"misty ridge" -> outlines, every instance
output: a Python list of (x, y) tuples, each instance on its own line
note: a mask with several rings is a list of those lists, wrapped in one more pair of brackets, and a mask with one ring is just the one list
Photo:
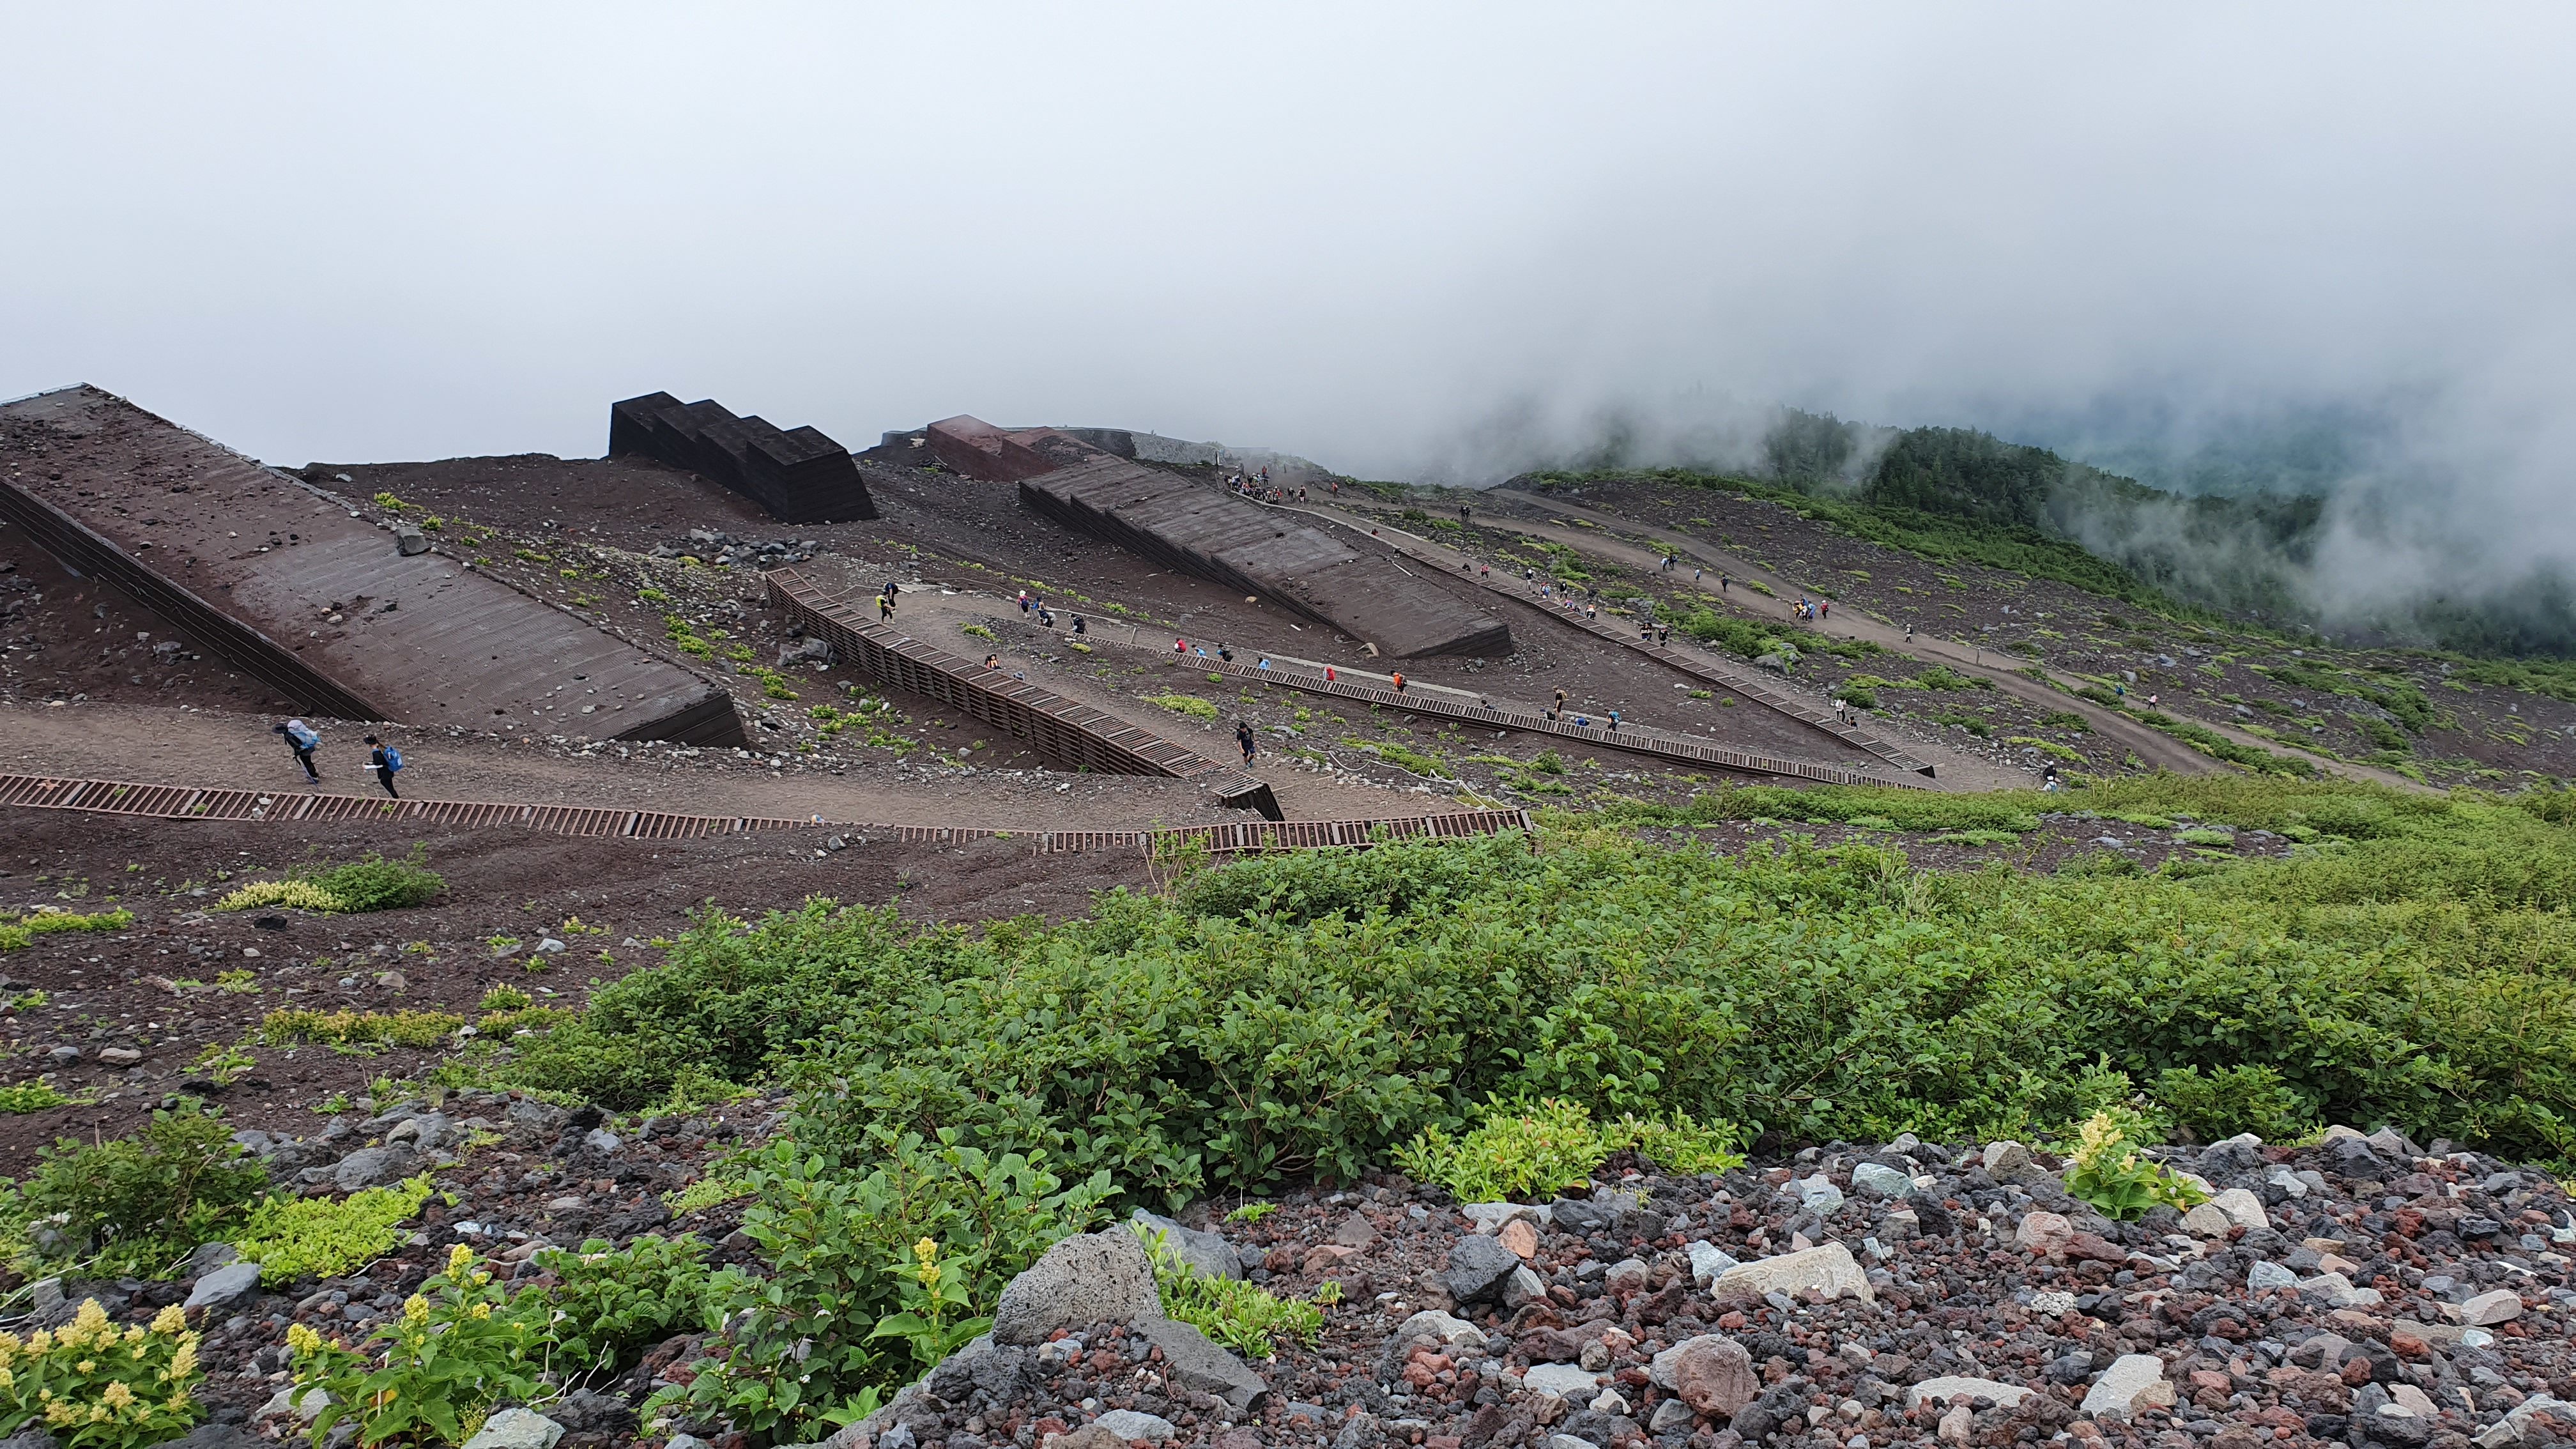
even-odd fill
[(2504, 514), (2405, 454), (2389, 416), (2360, 409), (2318, 409), (2188, 431), (2117, 409), (2028, 419), (2032, 432), (2079, 439), (2085, 453), (2127, 465), (2125, 473), (1970, 427), (1890, 427), (1784, 405), (1741, 405), (1699, 397), (1673, 408), (1603, 407), (1570, 424), (1533, 407), (1504, 412), (1476, 427), (1431, 475), (1451, 484), (1668, 470), (1743, 479), (1860, 507), (1895, 528), (1969, 525), (2034, 545), (2073, 544), (2119, 571), (2087, 586), (2140, 603), (2166, 599), (2289, 632), (2312, 632), (2347, 644), (2425, 647), (2476, 654), (2576, 656), (2576, 593), (2569, 561), (2548, 554), (2549, 540), (2497, 536)]

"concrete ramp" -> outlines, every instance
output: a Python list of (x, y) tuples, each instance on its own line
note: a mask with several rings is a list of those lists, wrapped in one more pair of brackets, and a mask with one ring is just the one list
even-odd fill
[(947, 465), (976, 478), (1018, 482), (1024, 504), (1066, 526), (1108, 540), (1173, 568), (1282, 605), (1397, 658), (1438, 655), (1502, 656), (1514, 647), (1505, 621), (1428, 580), (1389, 551), (1356, 546), (1282, 512), (1270, 510), (1173, 472), (1126, 459), (1058, 429), (1004, 430), (965, 416), (931, 425), (931, 445)]
[(785, 522), (821, 522), (875, 519), (879, 514), (849, 451), (810, 425), (784, 431), (757, 416), (739, 417), (710, 399), (684, 405), (667, 393), (658, 392), (612, 404), (608, 456), (642, 456), (706, 476), (757, 502), (774, 517)]
[(725, 689), (439, 552), (401, 553), (395, 536), (326, 494), (95, 388), (81, 385), (0, 405), (0, 513), (78, 573), (110, 582), (218, 654), (311, 712), (331, 717), (607, 738), (741, 744), (743, 728)]

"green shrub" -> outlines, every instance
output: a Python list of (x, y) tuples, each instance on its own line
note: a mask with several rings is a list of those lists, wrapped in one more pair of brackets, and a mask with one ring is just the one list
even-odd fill
[[(2565, 984), (2576, 977), (2576, 830), (2496, 799), (2279, 778), (2142, 776), (2058, 794), (1758, 787), (1711, 791), (1685, 807), (1630, 805), (1544, 822), (1539, 851), (1519, 837), (1270, 855), (1191, 872), (1164, 898), (1108, 891), (1083, 919), (962, 929), (819, 902), (751, 922), (703, 915), (654, 966), (600, 989), (583, 1019), (517, 1042), (511, 1078), (633, 1111), (663, 1098), (685, 1062), (723, 1083), (782, 1082), (804, 1092), (802, 1140), (863, 1156), (866, 1127), (952, 1131), (986, 1152), (1038, 1151), (1139, 1201), (1264, 1192), (1289, 1177), (1351, 1178), (1435, 1125), (1456, 1141), (1491, 1096), (1564, 1099), (1592, 1114), (1741, 1124), (1748, 1142), (2030, 1136), (2086, 1114), (2072, 1083), (2101, 1056), (2143, 1084), (2169, 1068), (2266, 1065), (2322, 1119), (2383, 1123), (2527, 1157), (2576, 1152), (2576, 1020)], [(2117, 852), (2078, 859), (2054, 875), (1919, 870), (1889, 844), (1778, 842), (1732, 853), (1638, 838), (1638, 829), (1733, 819), (1884, 819), (1907, 831), (2029, 830), (2039, 811), (2072, 808), (2315, 836), (2295, 859), (2249, 858), (2191, 879), (2145, 874)]]
[(1321, 1336), (1324, 1315), (1313, 1303), (1280, 1298), (1250, 1281), (1220, 1278), (1200, 1273), (1169, 1245), (1162, 1230), (1136, 1227), (1146, 1242), (1154, 1264), (1158, 1294), (1167, 1317), (1196, 1326), (1213, 1341), (1251, 1358), (1274, 1359), (1282, 1340), (1310, 1346)]
[(70, 1323), (52, 1332), (39, 1330), (24, 1342), (13, 1333), (0, 1333), (0, 1435), (44, 1432), (68, 1449), (135, 1449), (185, 1436), (201, 1415), (192, 1393), (204, 1376), (198, 1360), (200, 1335), (186, 1326), (184, 1313), (176, 1306), (164, 1307), (148, 1326), (119, 1330), (96, 1299), (86, 1299)]
[(41, 1079), (0, 1087), (0, 1113), (21, 1114), (44, 1110), (74, 1102), (76, 1098), (63, 1093), (48, 1081)]
[(1219, 715), (1218, 707), (1210, 700), (1197, 696), (1175, 693), (1141, 696), (1145, 702), (1194, 718), (1213, 720)]
[(638, 1236), (622, 1251), (606, 1240), (588, 1240), (577, 1250), (545, 1250), (536, 1255), (538, 1266), (558, 1280), (548, 1292), (557, 1316), (551, 1329), (557, 1352), (555, 1368), (566, 1373), (612, 1370), (625, 1365), (638, 1350), (680, 1332), (706, 1328), (707, 1270), (704, 1244), (690, 1235), (671, 1238)]
[(1494, 1102), (1477, 1110), (1478, 1125), (1457, 1139), (1435, 1123), (1395, 1153), (1396, 1163), (1417, 1178), (1442, 1184), (1462, 1203), (1527, 1198), (1581, 1184), (1595, 1166), (1619, 1150), (1632, 1149), (1658, 1165), (1683, 1174), (1727, 1171), (1745, 1160), (1732, 1150), (1735, 1130), (1723, 1124), (1703, 1126), (1682, 1115), (1670, 1123), (1628, 1115), (1597, 1125), (1582, 1104), (1546, 1097), (1536, 1102)]
[(58, 1217), (58, 1231), (75, 1251), (94, 1247), (111, 1270), (158, 1276), (177, 1257), (202, 1242), (221, 1237), (258, 1199), (268, 1183), (265, 1169), (231, 1141), (229, 1124), (184, 1098), (180, 1107), (155, 1112), (150, 1122), (132, 1137), (90, 1145), (67, 1137), (40, 1151), (37, 1169), (19, 1188), (20, 1201), (31, 1218)]
[(313, 874), (309, 879), (341, 902), (340, 909), (349, 912), (368, 912), (424, 905), (445, 890), (444, 879), (424, 866), (425, 852), (417, 847), (408, 858), (390, 860), (376, 854)]
[(2314, 1128), (2312, 1109), (2270, 1065), (2250, 1064), (2210, 1068), (2205, 1076), (2197, 1065), (2168, 1069), (2158, 1074), (2152, 1094), (2159, 1107), (2207, 1142), (2251, 1132), (2270, 1142), (2295, 1140)]
[(290, 1008), (271, 1011), (264, 1016), (259, 1034), (263, 1043), (277, 1047), (307, 1041), (356, 1048), (402, 1047), (426, 1050), (442, 1046), (466, 1021), (461, 1015), (439, 1011), (406, 1009), (389, 1012)]
[(488, 990), (478, 1003), (478, 1011), (485, 1013), (512, 1013), (522, 1011), (532, 1006), (534, 999), (528, 992), (506, 985), (499, 985)]
[(0, 951), (25, 949), (36, 936), (66, 932), (94, 932), (122, 930), (130, 926), (134, 919), (131, 912), (121, 909), (106, 912), (83, 914), (63, 911), (58, 908), (45, 908), (23, 916), (12, 922), (0, 922)]
[(262, 1265), (261, 1282), (278, 1288), (308, 1274), (318, 1277), (341, 1277), (401, 1246), (405, 1235), (399, 1226), (416, 1216), (433, 1189), (425, 1174), (396, 1186), (361, 1190), (341, 1200), (271, 1197), (253, 1210), (235, 1242), (242, 1259)]
[(1090, 1225), (1111, 1188), (1106, 1172), (1067, 1189), (1039, 1158), (985, 1152), (961, 1143), (953, 1130), (935, 1140), (874, 1128), (843, 1157), (812, 1151), (807, 1142), (821, 1134), (799, 1123), (782, 1139), (753, 1155), (743, 1180), (758, 1197), (741, 1222), (767, 1266), (763, 1277), (728, 1268), (708, 1280), (708, 1313), (729, 1326), (689, 1386), (662, 1391), (647, 1410), (684, 1405), (696, 1416), (726, 1418), (739, 1430), (789, 1443), (825, 1438), (835, 1414), (860, 1396), (910, 1379), (924, 1366), (877, 1335), (880, 1327), (906, 1310), (920, 1314), (922, 1242), (966, 1316), (988, 1316), (1008, 1281), (1061, 1237)]

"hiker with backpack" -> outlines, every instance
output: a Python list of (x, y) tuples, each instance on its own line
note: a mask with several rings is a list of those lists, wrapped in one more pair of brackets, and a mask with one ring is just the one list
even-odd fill
[(321, 780), (313, 761), (313, 755), (321, 743), (321, 738), (300, 719), (290, 719), (272, 727), (272, 732), (286, 739), (298, 763), (306, 774), (308, 784), (320, 784)]
[(394, 786), (394, 775), (405, 767), (399, 749), (383, 745), (376, 735), (364, 736), (364, 742), (372, 748), (368, 767), (375, 772), (380, 783), (391, 798), (400, 798)]

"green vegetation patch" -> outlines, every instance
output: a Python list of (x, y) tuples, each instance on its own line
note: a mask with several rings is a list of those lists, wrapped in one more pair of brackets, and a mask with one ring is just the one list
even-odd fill
[(401, 1246), (405, 1235), (399, 1226), (418, 1215), (433, 1187), (425, 1174), (395, 1186), (362, 1190), (340, 1200), (273, 1197), (261, 1203), (251, 1214), (235, 1244), (243, 1260), (261, 1264), (261, 1282), (272, 1287), (284, 1286), (307, 1274), (319, 1277), (341, 1277)]

